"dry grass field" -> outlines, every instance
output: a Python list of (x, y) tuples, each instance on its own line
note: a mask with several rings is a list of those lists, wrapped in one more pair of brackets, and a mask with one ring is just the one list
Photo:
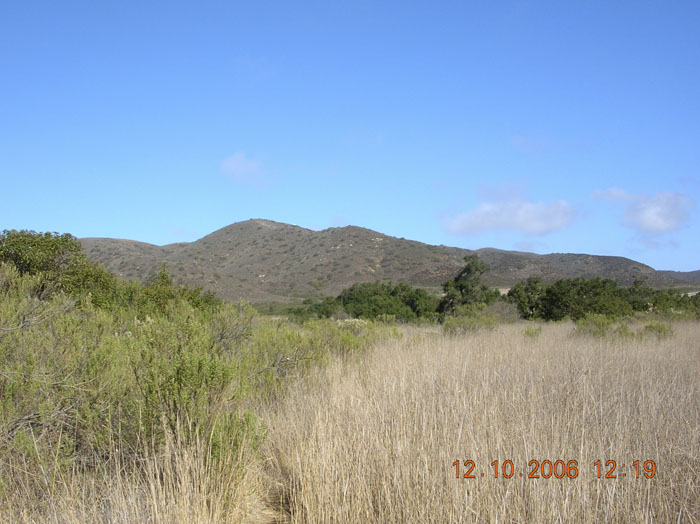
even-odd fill
[[(344, 367), (341, 363), (330, 369), (321, 384), (300, 385), (269, 418), (269, 451), (271, 458), (265, 472), (276, 487), (272, 499), (290, 522), (386, 523), (513, 522), (700, 522), (700, 329), (697, 323), (675, 326), (675, 336), (661, 340), (654, 337), (620, 340), (571, 336), (572, 324), (546, 325), (537, 339), (524, 337), (522, 324), (454, 339), (421, 335), (377, 350), (360, 366)], [(577, 477), (528, 478), (530, 461), (577, 461)], [(456, 478), (455, 460), (460, 462), (460, 477), (466, 473), (466, 460), (474, 461), (473, 478)], [(656, 465), (654, 478), (645, 478), (643, 464), (652, 459)], [(616, 460), (616, 478), (605, 478), (607, 460)], [(502, 463), (512, 461), (513, 477), (503, 478)], [(499, 461), (499, 478), (494, 478), (493, 461)], [(636, 478), (633, 461), (640, 461), (640, 478)], [(602, 460), (600, 480), (594, 461)]]
[[(208, 462), (205, 444), (183, 446), (171, 441), (165, 451), (137, 469), (114, 461), (89, 474), (76, 470), (60, 476), (47, 471), (40, 496), (23, 486), (36, 486), (36, 479), (2, 479), (4, 507), (0, 507), (0, 522), (65, 523), (214, 523), (237, 522), (351, 523), (552, 522), (700, 522), (700, 327), (697, 323), (675, 324), (673, 337), (599, 338), (572, 336), (572, 324), (545, 325), (537, 337), (525, 337), (523, 323), (453, 338), (434, 333), (407, 332), (402, 340), (378, 346), (358, 363), (336, 362), (298, 382), (280, 401), (263, 409), (269, 435), (258, 456), (229, 453), (220, 463)], [(596, 461), (601, 460), (601, 477), (610, 470), (605, 461), (616, 460), (615, 478), (598, 478)], [(473, 460), (472, 478), (456, 478), (456, 460), (460, 477), (469, 472), (463, 462)], [(533, 460), (538, 461), (540, 478), (528, 478)], [(561, 461), (549, 479), (547, 461)], [(650, 466), (649, 460), (655, 463), (654, 478), (645, 478)], [(494, 479), (493, 461), (498, 461), (499, 477)], [(635, 475), (634, 461), (639, 461), (639, 479)]]

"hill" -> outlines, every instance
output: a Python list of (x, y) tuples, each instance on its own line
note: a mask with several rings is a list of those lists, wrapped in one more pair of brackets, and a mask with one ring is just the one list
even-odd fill
[(82, 238), (81, 242), (88, 258), (103, 264), (111, 272), (121, 277), (143, 279), (155, 273), (161, 265), (166, 262), (175, 282), (201, 286), (228, 300), (243, 298), (256, 302), (272, 300), (287, 300), (318, 295), (334, 295), (356, 282), (383, 280), (401, 281), (424, 288), (438, 288), (442, 282), (453, 277), (462, 266), (465, 254), (477, 253), (492, 269), (485, 280), (492, 286), (507, 287), (534, 274), (547, 283), (570, 276), (588, 278), (599, 276), (616, 279), (623, 284), (631, 284), (636, 278), (646, 278), (649, 285), (669, 286), (694, 280), (682, 278), (687, 273), (654, 271), (651, 267), (626, 258), (580, 254), (553, 254), (543, 255), (486, 248), (475, 251), (445, 246), (436, 246), (389, 236), (364, 228), (352, 226), (315, 231), (297, 226), (261, 219), (252, 219), (224, 227), (194, 242), (159, 246), (130, 240), (101, 238)]
[(688, 272), (668, 271), (658, 271), (663, 275), (667, 276), (678, 282), (683, 284), (692, 283), (696, 284), (700, 283), (700, 270)]

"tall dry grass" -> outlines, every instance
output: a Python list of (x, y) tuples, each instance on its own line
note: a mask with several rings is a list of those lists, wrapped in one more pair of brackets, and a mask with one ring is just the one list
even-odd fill
[(213, 453), (204, 439), (186, 443), (174, 440), (169, 434), (163, 447), (143, 458), (127, 458), (118, 450), (119, 443), (115, 442), (111, 458), (96, 469), (76, 466), (62, 474), (52, 463), (42, 467), (38, 473), (13, 462), (0, 465), (4, 475), (0, 500), (0, 523), (5, 524), (215, 524), (246, 522), (271, 522), (273, 514), (261, 497), (264, 487), (257, 483), (261, 476), (256, 474), (259, 458), (251, 455), (245, 445), (232, 452), (220, 454), (221, 460), (212, 460)]
[[(263, 468), (270, 487), (269, 500), (285, 521), (330, 523), (527, 522), (700, 522), (700, 325), (676, 325), (674, 338), (596, 338), (571, 336), (572, 324), (546, 325), (537, 338), (524, 337), (522, 324), (452, 339), (434, 335), (412, 337), (410, 341), (391, 343), (371, 353), (361, 365), (334, 364), (315, 380), (299, 384), (267, 417), (269, 462)], [(577, 460), (578, 478), (527, 479), (530, 460)], [(617, 479), (597, 478), (594, 460), (617, 460)], [(513, 460), (516, 474), (511, 478), (494, 478), (491, 461)], [(634, 478), (632, 461), (656, 461), (655, 478)], [(476, 479), (455, 478), (454, 461), (474, 460)], [(627, 477), (618, 476), (623, 462)]]

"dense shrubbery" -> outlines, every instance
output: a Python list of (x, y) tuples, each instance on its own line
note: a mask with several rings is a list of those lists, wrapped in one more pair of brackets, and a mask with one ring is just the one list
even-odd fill
[(390, 315), (401, 321), (413, 321), (421, 318), (430, 319), (434, 316), (436, 305), (436, 299), (423, 290), (414, 288), (404, 283), (395, 284), (375, 282), (356, 284), (342, 292), (338, 299), (347, 313), (355, 318), (374, 319), (382, 315)]
[(205, 439), (214, 459), (221, 449), (233, 454), (244, 441), (255, 447), (265, 433), (247, 406), (274, 399), (290, 379), (328, 361), (333, 354), (345, 356), (357, 353), (388, 331), (369, 322), (312, 321), (300, 326), (284, 320), (261, 319), (248, 303), (229, 304), (199, 290), (174, 285), (165, 268), (145, 284), (120, 281), (85, 259), (73, 237), (4, 232), (0, 241), (0, 462), (9, 457), (27, 471), (45, 467), (47, 460), (57, 468), (104, 459), (116, 450), (134, 457), (174, 436), (180, 442)]
[(305, 299), (301, 306), (289, 308), (285, 311), (289, 316), (297, 321), (302, 323), (309, 320), (314, 319), (330, 318), (337, 313), (342, 307), (338, 298), (334, 297), (325, 297), (321, 301), (315, 302), (311, 299)]
[[(481, 280), (481, 275), (490, 268), (475, 255), (465, 257), (466, 266), (453, 278), (443, 284), (443, 297), (439, 298), (421, 289), (417, 289), (403, 283), (395, 284), (388, 282), (358, 283), (343, 291), (337, 299), (327, 298), (324, 302), (315, 304), (310, 301), (305, 307), (293, 309), (291, 313), (302, 319), (311, 316), (321, 317), (336, 314), (341, 306), (346, 314), (356, 318), (409, 322), (420, 320), (443, 321), (451, 317), (460, 317), (461, 321), (451, 320), (450, 325), (482, 324), (486, 317), (496, 319), (495, 315), (483, 313), (483, 308), (496, 302), (499, 296), (498, 291), (490, 289)], [(468, 316), (472, 320), (465, 320)]]
[(640, 312), (652, 312), (663, 315), (700, 317), (700, 296), (689, 297), (675, 290), (656, 290), (646, 285), (641, 281), (636, 281), (632, 287), (619, 286), (614, 280), (597, 278), (589, 279), (562, 279), (550, 285), (543, 285), (539, 279), (533, 277), (512, 287), (508, 294), (508, 300), (515, 304), (522, 318), (529, 319), (559, 320), (570, 318), (575, 321), (592, 314), (615, 318), (625, 317)]

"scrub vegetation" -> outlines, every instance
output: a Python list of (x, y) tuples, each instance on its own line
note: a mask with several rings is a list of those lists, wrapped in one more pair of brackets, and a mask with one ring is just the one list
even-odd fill
[[(543, 284), (530, 280), (504, 299), (480, 281), (489, 268), (474, 255), (437, 297), (403, 284), (382, 283), (355, 285), (338, 296), (309, 302), (292, 316), (262, 316), (246, 302), (229, 303), (199, 289), (175, 284), (165, 266), (144, 283), (122, 281), (86, 259), (77, 240), (69, 235), (6, 231), (0, 235), (0, 522), (24, 523), (425, 522), (590, 522), (699, 521), (697, 473), (700, 469), (699, 350), (697, 299), (646, 287), (641, 281), (628, 289), (604, 280)], [(577, 463), (577, 477), (527, 478), (531, 461)], [(475, 464), (476, 479), (456, 478), (470, 459)], [(512, 460), (515, 476), (503, 479), (505, 461)], [(565, 311), (562, 321), (548, 322), (548, 311)], [(604, 478), (615, 459), (617, 478)], [(602, 479), (596, 474), (595, 460), (602, 460)], [(500, 476), (494, 479), (492, 461), (498, 461)]]
[[(144, 500), (133, 500), (133, 522), (172, 522), (163, 516), (188, 509), (188, 501), (176, 501), (184, 482), (226, 480), (213, 506), (202, 493), (200, 514), (177, 513), (180, 522), (206, 522), (214, 514), (226, 521), (243, 511), (241, 503), (250, 491), (246, 483), (249, 461), (260, 461), (260, 446), (266, 434), (256, 410), (280, 397), (286, 384), (335, 359), (353, 359), (381, 337), (391, 335), (391, 330), (368, 322), (310, 321), (301, 326), (282, 319), (261, 319), (247, 303), (229, 304), (199, 290), (174, 285), (165, 267), (145, 285), (121, 281), (85, 259), (76, 240), (69, 235), (5, 232), (0, 239), (0, 518), (4, 522), (95, 521), (112, 522), (112, 501), (101, 501), (102, 491), (110, 496), (117, 487), (93, 484), (112, 480)], [(62, 494), (85, 497), (80, 504), (97, 503), (69, 518), (57, 517), (57, 506), (66, 503)], [(207, 485), (187, 487), (197, 493)]]

